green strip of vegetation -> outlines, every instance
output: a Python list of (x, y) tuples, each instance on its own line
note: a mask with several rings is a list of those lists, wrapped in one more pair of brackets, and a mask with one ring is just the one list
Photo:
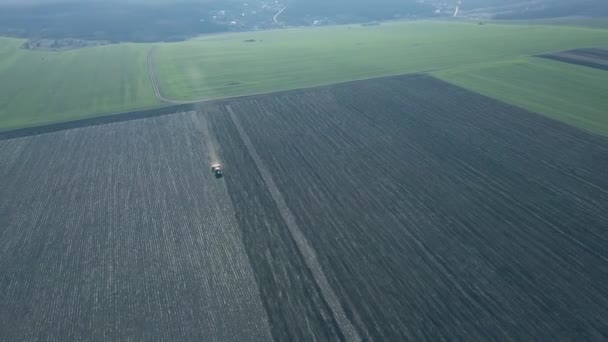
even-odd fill
[(435, 72), (434, 75), (446, 81), (497, 99), (599, 134), (608, 135), (608, 72), (601, 70), (565, 63), (535, 58), (522, 58), (514, 60), (452, 69)]

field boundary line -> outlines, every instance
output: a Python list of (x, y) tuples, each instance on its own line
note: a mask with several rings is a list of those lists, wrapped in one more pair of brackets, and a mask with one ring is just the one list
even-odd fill
[(352, 323), (348, 318), (336, 294), (329, 283), (322, 269), (314, 250), (300, 229), (293, 214), (287, 205), (285, 200), (278, 187), (274, 181), (269, 170), (265, 165), (230, 105), (226, 105), (225, 107), (242, 140), (262, 177), (275, 203), (297, 246), (320, 289), (321, 294), (330, 308), (340, 330), (347, 341), (361, 341), (359, 334)]
[(213, 98), (207, 98), (192, 100), (173, 100), (162, 97), (158, 98), (160, 100), (172, 104), (201, 104), (232, 100), (241, 99), (245, 99), (265, 95), (277, 94), (278, 95), (310, 90), (317, 88), (329, 87), (379, 79), (396, 78), (408, 76), (420, 76), (429, 75), (434, 72), (450, 68), (435, 68), (431, 69), (428, 69), (403, 73), (398, 73), (384, 74), (376, 76), (350, 79), (348, 80), (338, 81), (327, 83), (322, 83), (300, 87), (288, 88), (265, 91), (235, 95)]
[(180, 113), (190, 111), (194, 108), (191, 104), (166, 104), (161, 106), (125, 112), (120, 112), (105, 114), (74, 120), (53, 122), (37, 126), (18, 128), (4, 131), (0, 131), (0, 141), (5, 140), (37, 135), (46, 134), (66, 130), (83, 128), (101, 125), (130, 121)]
[[(161, 103), (157, 106), (134, 109), (129, 111), (92, 114), (91, 116), (80, 119), (45, 123), (39, 125), (18, 127), (0, 131), (0, 140), (10, 139), (27, 136), (43, 134), (64, 130), (131, 120), (161, 115), (174, 114), (184, 108), (191, 109), (186, 105), (202, 104), (223, 104), (231, 100), (248, 99), (266, 95), (279, 95), (294, 94), (320, 88), (324, 88), (372, 80), (377, 80), (404, 77), (429, 77), (441, 79), (433, 73), (451, 69), (458, 69), (474, 65), (481, 65), (524, 58), (540, 58), (538, 54), (531, 55), (527, 54), (513, 56), (495, 61), (464, 64), (456, 67), (452, 66), (400, 73), (391, 73), (387, 74), (319, 84), (290, 88), (265, 91), (213, 98), (207, 98), (192, 100), (171, 100), (163, 96), (154, 69), (154, 55), (157, 47), (155, 45), (148, 53), (147, 67), (155, 96)], [(557, 53), (565, 50), (553, 50), (538, 53), (543, 54)], [(457, 85), (442, 79), (443, 81), (455, 86)], [(175, 112), (170, 112), (170, 108), (176, 108)], [(163, 110), (162, 114), (157, 113)], [(144, 114), (148, 112), (153, 114)]]
[[(277, 95), (296, 94), (318, 88), (325, 88), (337, 85), (354, 83), (366, 81), (368, 79), (362, 79), (322, 85), (280, 90), (251, 94), (237, 95), (229, 97), (214, 98), (202, 100), (186, 101), (176, 101), (167, 99), (161, 96), (158, 100), (165, 102), (153, 107), (137, 109), (130, 111), (94, 114), (90, 117), (72, 120), (52, 122), (33, 126), (28, 126), (5, 130), (0, 130), (0, 140), (4, 140), (22, 137), (49, 133), (66, 130), (119, 122), (141, 119), (163, 115), (170, 115), (192, 110), (192, 105), (216, 104), (221, 105), (229, 103), (229, 101), (241, 99), (249, 99), (272, 94)], [(371, 79), (379, 79), (405, 77), (428, 77), (428, 75), (423, 73), (413, 73), (409, 74), (381, 76)]]

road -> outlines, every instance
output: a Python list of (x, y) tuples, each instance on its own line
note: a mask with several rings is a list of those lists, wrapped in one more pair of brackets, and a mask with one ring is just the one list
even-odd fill
[(280, 24), (279, 23), (277, 19), (287, 8), (288, 7), (285, 7), (280, 10), (274, 15), (273, 20), (276, 24)]

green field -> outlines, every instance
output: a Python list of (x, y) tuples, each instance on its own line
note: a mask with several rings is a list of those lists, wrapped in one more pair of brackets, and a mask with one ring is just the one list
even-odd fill
[[(465, 82), (461, 70), (474, 70), (481, 64), (481, 72), (489, 72), (492, 68), (537, 53), (581, 47), (608, 46), (608, 30), (556, 25), (484, 24), (453, 21), (388, 22), (378, 26), (351, 25), (304, 28), (212, 35), (177, 43), (157, 43), (154, 63), (162, 94), (169, 99), (179, 101), (210, 99), (314, 86), (387, 75), (431, 71), (455, 82)], [(122, 44), (60, 52), (27, 51), (20, 48), (21, 40), (0, 38), (0, 131), (161, 105), (154, 95), (147, 69), (147, 56), (152, 44)], [(558, 77), (558, 66), (543, 72), (542, 77)], [(536, 109), (550, 115), (551, 104)], [(597, 72), (564, 66), (565, 69), (590, 73)], [(548, 86), (546, 96), (549, 100), (555, 91)], [(591, 117), (605, 107), (595, 107)], [(569, 77), (577, 78), (577, 73), (572, 71)], [(576, 82), (586, 82), (586, 77)], [(597, 103), (579, 106), (593, 106)]]
[(0, 38), (0, 130), (5, 130), (48, 123), (64, 121), (158, 105), (151, 86), (146, 66), (146, 59), (149, 45), (124, 44), (89, 48), (60, 52), (34, 51), (20, 49), (21, 40)]
[(608, 135), (608, 72), (596, 69), (537, 58), (529, 57), (509, 61), (492, 63), (458, 68), (436, 72), (434, 75), (446, 81), (517, 106), (558, 119), (575, 126), (601, 134)]
[[(156, 62), (163, 94), (170, 99), (182, 100), (205, 99), (311, 86), (385, 75), (425, 71), (493, 61), (507, 60), (514, 57), (578, 47), (608, 45), (608, 30), (603, 30), (561, 26), (478, 25), (474, 23), (456, 22), (420, 21), (384, 24), (380, 26), (364, 27), (358, 25), (295, 29), (216, 35), (180, 43), (162, 45), (157, 51)], [(254, 38), (256, 42), (244, 42)]]

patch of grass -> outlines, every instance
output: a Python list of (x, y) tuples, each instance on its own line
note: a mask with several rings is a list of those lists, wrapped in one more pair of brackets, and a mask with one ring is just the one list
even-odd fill
[(502, 62), (458, 68), (435, 72), (434, 75), (446, 81), (496, 99), (557, 119), (580, 128), (588, 130), (599, 134), (608, 135), (608, 72), (596, 69), (548, 60), (540, 59), (531, 57)]
[(63, 52), (35, 51), (24, 50), (20, 48), (22, 40), (0, 38), (0, 130), (7, 130), (17, 128), (71, 120), (158, 105), (159, 103), (154, 96), (148, 75), (146, 60), (149, 45), (125, 44), (87, 48)]
[[(311, 86), (386, 75), (426, 71), (484, 62), (511, 59), (515, 57), (578, 47), (608, 45), (608, 30), (602, 30), (561, 26), (500, 25), (496, 24), (481, 25), (463, 22), (420, 21), (384, 24), (379, 26), (363, 27), (357, 25), (294, 29), (228, 34), (209, 36), (185, 42), (163, 45), (159, 47), (156, 63), (162, 90), (166, 97), (178, 100), (206, 99)], [(256, 43), (243, 43), (248, 39), (255, 39)]]
[(0, 72), (10, 67), (19, 55), (17, 52), (21, 41), (14, 39), (4, 39), (0, 38)]

